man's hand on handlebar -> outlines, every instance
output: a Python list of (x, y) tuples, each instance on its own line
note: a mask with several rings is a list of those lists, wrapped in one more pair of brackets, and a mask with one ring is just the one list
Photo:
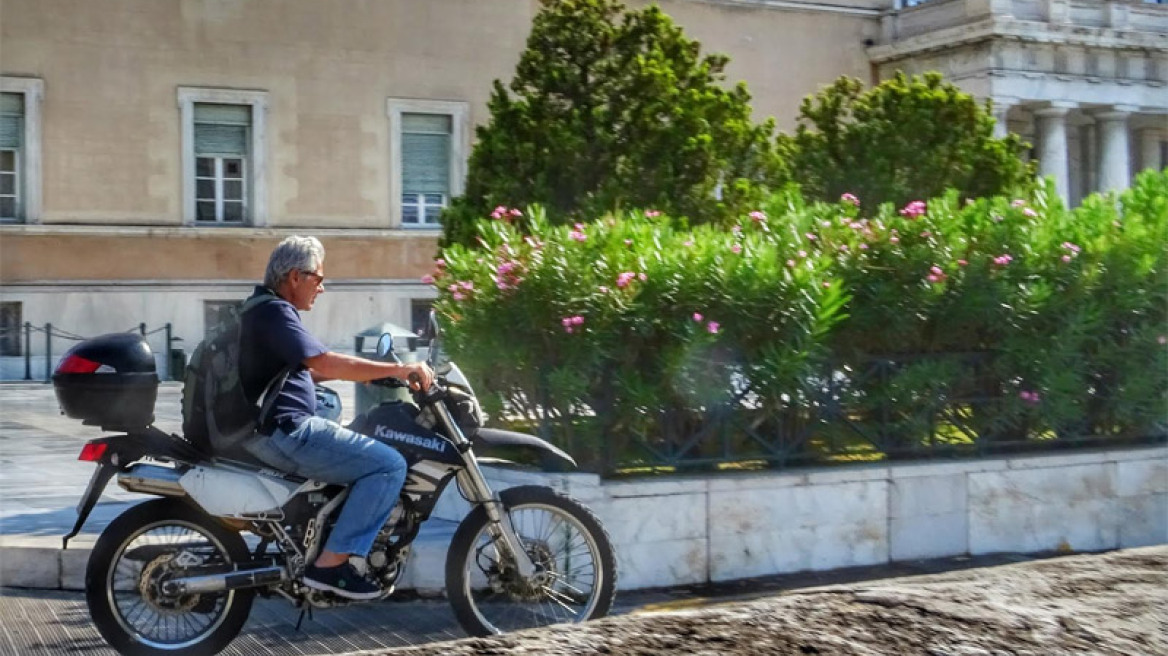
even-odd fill
[(408, 382), (410, 389), (424, 392), (430, 389), (434, 380), (434, 376), (433, 372), (427, 364), (423, 362), (418, 362), (399, 365), (404, 369), (400, 378)]

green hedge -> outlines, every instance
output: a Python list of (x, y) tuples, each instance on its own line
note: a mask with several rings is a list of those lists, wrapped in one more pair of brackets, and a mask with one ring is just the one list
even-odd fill
[(475, 383), (490, 415), (548, 434), (600, 471), (689, 462), (724, 463), (758, 458), (765, 463), (838, 457), (886, 457), (941, 446), (1163, 435), (1168, 404), (1168, 176), (1146, 171), (1123, 196), (1093, 196), (1072, 212), (1062, 208), (1048, 188), (1029, 198), (961, 199), (954, 194), (860, 215), (858, 198), (808, 205), (794, 192), (779, 194), (729, 230), (706, 226), (687, 229), (648, 209), (570, 227), (549, 227), (537, 207), (523, 210), (526, 235), (515, 229), (504, 210), (480, 223), (480, 248), (449, 247), (434, 272), (439, 308), (449, 324), (449, 347)]

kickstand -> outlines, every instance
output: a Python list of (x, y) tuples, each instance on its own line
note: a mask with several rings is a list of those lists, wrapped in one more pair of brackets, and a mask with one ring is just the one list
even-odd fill
[(301, 626), (306, 614), (311, 622), (312, 618), (312, 609), (310, 606), (306, 606), (302, 608), (294, 631), (300, 632)]

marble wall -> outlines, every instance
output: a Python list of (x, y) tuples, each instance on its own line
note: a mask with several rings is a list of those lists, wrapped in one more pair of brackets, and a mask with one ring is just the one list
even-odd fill
[[(1168, 447), (948, 462), (884, 465), (626, 481), (603, 481), (594, 474), (551, 474), (491, 468), (487, 472), (496, 489), (527, 484), (549, 485), (582, 501), (598, 514), (612, 538), (618, 556), (620, 589), (628, 589), (729, 580), (804, 570), (820, 570), (953, 555), (1060, 550), (1091, 551), (1168, 542)], [(439, 517), (458, 520), (469, 508), (452, 487), (434, 512)]]

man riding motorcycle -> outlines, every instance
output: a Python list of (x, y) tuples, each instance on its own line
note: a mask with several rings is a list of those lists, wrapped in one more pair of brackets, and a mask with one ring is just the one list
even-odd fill
[(258, 401), (268, 384), (287, 370), (287, 376), (274, 401), (257, 434), (241, 445), (253, 456), (277, 469), (326, 483), (351, 486), (350, 493), (318, 558), (305, 568), (304, 585), (355, 600), (376, 599), (381, 593), (379, 586), (363, 577), (349, 562), (349, 556), (367, 557), (380, 528), (384, 525), (400, 493), (408, 464), (393, 447), (345, 428), (335, 422), (315, 416), (314, 382), (339, 379), (361, 382), (392, 377), (407, 380), (425, 391), (433, 382), (433, 371), (424, 363), (403, 364), (371, 361), (330, 351), (302, 324), (298, 311), (309, 311), (324, 288), (324, 248), (315, 237), (289, 236), (271, 252), (262, 286), (256, 286), (255, 295), (269, 294), (275, 297), (243, 314), (241, 329), (240, 377), (248, 400)]

